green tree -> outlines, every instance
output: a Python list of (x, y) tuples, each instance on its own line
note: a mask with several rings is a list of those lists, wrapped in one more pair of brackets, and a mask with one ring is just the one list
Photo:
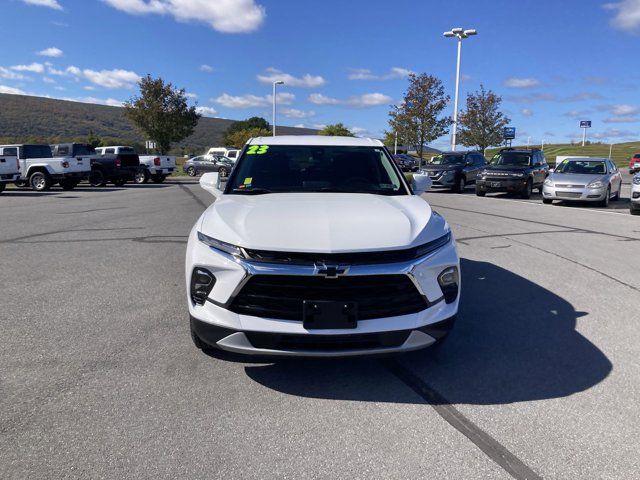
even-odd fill
[(509, 124), (510, 120), (500, 109), (502, 98), (490, 90), (485, 90), (482, 84), (479, 91), (468, 94), (466, 101), (466, 110), (461, 112), (459, 116), (458, 130), (457, 137), (460, 144), (467, 146), (476, 146), (482, 153), (488, 147), (502, 144), (502, 129)]
[(98, 136), (94, 134), (93, 130), (90, 130), (88, 135), (85, 142), (95, 148), (99, 147), (104, 145), (103, 144), (102, 140)]
[(251, 117), (251, 118), (241, 121), (234, 122), (227, 128), (223, 134), (224, 147), (229, 147), (233, 146), (232, 141), (232, 137), (235, 141), (235, 134), (238, 132), (253, 129), (257, 129), (270, 130), (270, 125), (263, 117)]
[(324, 127), (323, 129), (319, 131), (319, 135), (330, 136), (343, 136), (354, 137), (355, 135), (342, 123), (337, 123), (335, 124), (331, 124)]
[(201, 116), (196, 111), (196, 106), (188, 106), (185, 90), (176, 88), (170, 83), (166, 83), (160, 78), (155, 79), (148, 75), (139, 81), (140, 95), (132, 98), (124, 104), (125, 115), (146, 138), (155, 142), (160, 153), (164, 154), (170, 151), (172, 143), (181, 141), (193, 133)]
[(245, 144), (250, 138), (266, 136), (271, 136), (271, 131), (267, 129), (254, 127), (243, 130), (236, 131), (229, 136), (228, 141), (224, 144), (228, 147), (238, 148), (242, 148)]
[(409, 74), (409, 84), (402, 103), (389, 112), (389, 123), (392, 132), (398, 132), (399, 142), (415, 145), (418, 155), (421, 159), (425, 145), (448, 133), (448, 128), (451, 123), (450, 117), (440, 117), (449, 100), (449, 96), (445, 95), (443, 84), (437, 77), (423, 73), (419, 75)]

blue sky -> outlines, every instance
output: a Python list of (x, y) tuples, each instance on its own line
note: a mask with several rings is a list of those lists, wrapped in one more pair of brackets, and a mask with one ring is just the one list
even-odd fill
[[(463, 42), (461, 99), (482, 84), (504, 97), (504, 107), (518, 131), (518, 142), (564, 143), (582, 136), (577, 124), (582, 118), (594, 121), (589, 137), (613, 142), (640, 140), (640, 94), (636, 62), (640, 56), (640, 0), (517, 0), (394, 0), (326, 0), (322, 1), (274, 0), (3, 0), (3, 40), (0, 44), (0, 92), (65, 98), (97, 103), (117, 104), (135, 94), (135, 81), (142, 75), (160, 76), (187, 90), (206, 116), (240, 119), (259, 114), (270, 120), (271, 80), (281, 78), (279, 124), (315, 126), (342, 121), (360, 135), (380, 136), (387, 125), (389, 106), (401, 100), (408, 72), (425, 72), (440, 77), (453, 98), (456, 42), (441, 35), (452, 27), (477, 28), (479, 35)], [(446, 137), (434, 144), (446, 147)]]

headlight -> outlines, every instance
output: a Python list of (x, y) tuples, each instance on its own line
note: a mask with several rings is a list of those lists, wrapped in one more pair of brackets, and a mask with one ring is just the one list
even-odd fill
[(550, 177), (547, 177), (544, 182), (544, 185), (549, 186), (553, 186), (553, 182)]
[(604, 182), (600, 181), (601, 180), (597, 180), (592, 182), (587, 185), (587, 188), (595, 189), (599, 189), (604, 188), (605, 185)]
[(635, 176), (633, 179), (633, 184), (638, 185), (640, 185), (640, 176)]
[(215, 249), (234, 256), (240, 257), (244, 257), (242, 250), (238, 247), (234, 245), (224, 242), (215, 239), (204, 234), (200, 232), (197, 232), (198, 238), (201, 242)]
[(517, 177), (519, 178), (524, 177), (525, 174), (523, 173), (512, 173), (511, 176), (513, 177)]

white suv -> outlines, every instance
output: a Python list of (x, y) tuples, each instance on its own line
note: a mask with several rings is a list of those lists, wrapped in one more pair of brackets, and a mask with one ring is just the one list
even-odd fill
[(631, 193), (630, 212), (633, 215), (640, 215), (640, 172), (633, 177)]
[(432, 184), (428, 175), (415, 175), (410, 187), (381, 142), (369, 139), (321, 136), (278, 136), (251, 139), (223, 188), (216, 172), (205, 174), (199, 183), (218, 199), (203, 213), (189, 235), (186, 257), (186, 283), (192, 336), (197, 348), (213, 347), (237, 353), (265, 356), (343, 356), (403, 352), (430, 346), (449, 332), (457, 314), (460, 291), (459, 257), (449, 225), (420, 195)]

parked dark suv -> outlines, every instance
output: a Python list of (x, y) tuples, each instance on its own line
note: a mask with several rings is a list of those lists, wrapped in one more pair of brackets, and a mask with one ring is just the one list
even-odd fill
[(488, 165), (480, 172), (476, 181), (476, 195), (485, 197), (486, 193), (499, 192), (515, 193), (526, 199), (530, 198), (533, 189), (538, 189), (541, 193), (544, 182), (549, 173), (549, 167), (542, 151), (538, 149), (504, 148), (492, 158)]
[(423, 168), (431, 178), (433, 187), (445, 187), (457, 192), (462, 192), (466, 185), (475, 183), (477, 175), (486, 165), (485, 157), (480, 153), (476, 151), (465, 151), (457, 152), (444, 152), (432, 158)]

